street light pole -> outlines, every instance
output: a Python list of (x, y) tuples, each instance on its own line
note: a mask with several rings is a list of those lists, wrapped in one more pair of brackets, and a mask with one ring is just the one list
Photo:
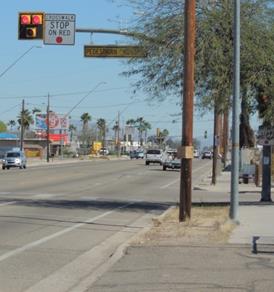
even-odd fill
[(234, 0), (234, 55), (233, 84), (233, 93), (232, 116), (232, 159), (231, 182), (231, 187), (230, 210), (230, 219), (237, 221), (238, 217), (239, 194), (238, 191), (239, 169), (239, 129), (240, 111), (239, 113), (240, 105), (240, 0)]

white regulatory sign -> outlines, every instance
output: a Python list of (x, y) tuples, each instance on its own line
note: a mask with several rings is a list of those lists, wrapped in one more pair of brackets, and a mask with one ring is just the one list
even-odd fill
[(49, 45), (74, 45), (75, 43), (75, 29), (76, 15), (74, 14), (45, 14), (44, 31), (44, 44)]

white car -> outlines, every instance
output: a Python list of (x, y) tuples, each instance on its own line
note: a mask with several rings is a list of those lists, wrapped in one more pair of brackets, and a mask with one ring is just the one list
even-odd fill
[(20, 169), (25, 168), (26, 168), (26, 165), (27, 161), (25, 155), (23, 151), (9, 151), (7, 152), (6, 152), (5, 156), (2, 162), (2, 169), (8, 169), (11, 167), (19, 167)]
[(147, 150), (146, 155), (146, 159), (145, 164), (148, 165), (151, 163), (157, 163), (161, 165), (162, 165), (162, 159), (163, 153), (162, 155), (162, 150), (156, 149), (149, 149), (151, 150)]
[(100, 155), (108, 155), (109, 154), (109, 150), (107, 148), (103, 147), (102, 147), (99, 152)]
[(199, 158), (200, 156), (200, 154), (198, 150), (196, 149), (194, 149), (193, 156), (195, 158)]
[(210, 151), (205, 151), (204, 153), (203, 151), (202, 158), (203, 159), (212, 159), (213, 155), (214, 154)]

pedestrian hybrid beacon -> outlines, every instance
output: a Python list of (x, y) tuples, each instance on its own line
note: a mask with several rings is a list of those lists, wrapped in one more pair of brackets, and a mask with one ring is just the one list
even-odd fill
[(19, 13), (18, 26), (18, 39), (21, 40), (35, 40), (35, 39), (39, 40), (43, 40), (44, 30), (43, 24), (44, 22), (44, 13), (40, 12), (21, 12)]

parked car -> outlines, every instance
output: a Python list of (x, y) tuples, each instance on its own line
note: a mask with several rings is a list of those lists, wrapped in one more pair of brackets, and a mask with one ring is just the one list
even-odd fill
[(196, 149), (194, 149), (193, 156), (195, 158), (199, 158), (200, 156), (200, 154), (198, 150)]
[(162, 165), (162, 150), (156, 149), (149, 149), (151, 150), (147, 150), (146, 155), (146, 159), (145, 164), (148, 165), (151, 163), (157, 163), (161, 165)]
[(129, 155), (130, 157), (130, 159), (143, 159), (144, 157), (144, 152), (142, 151), (137, 151), (133, 150), (135, 151), (131, 151)]
[(210, 151), (206, 151), (202, 153), (202, 159), (212, 159), (213, 155), (214, 154)]
[(99, 150), (99, 154), (102, 155), (108, 155), (109, 154), (109, 150), (107, 148), (103, 147)]
[(164, 155), (164, 157), (162, 161), (163, 169), (164, 171), (168, 169), (168, 168), (173, 169), (180, 169), (181, 167), (181, 158), (180, 160), (177, 156), (177, 152), (167, 152), (167, 155)]
[(23, 151), (7, 151), (2, 162), (2, 169), (8, 169), (11, 167), (19, 167), (20, 169), (25, 168), (26, 168), (27, 161), (25, 155)]

